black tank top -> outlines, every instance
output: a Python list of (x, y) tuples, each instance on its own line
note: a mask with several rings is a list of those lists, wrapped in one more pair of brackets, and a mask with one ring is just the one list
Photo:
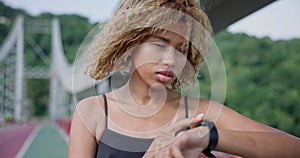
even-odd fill
[[(104, 101), (104, 107), (106, 118), (106, 127), (102, 136), (101, 140), (98, 145), (96, 154), (96, 158), (141, 158), (145, 153), (151, 144), (153, 140), (153, 138), (146, 139), (142, 138), (137, 138), (121, 134), (111, 130), (108, 128), (108, 113), (107, 100), (105, 95), (103, 95)], [(188, 109), (187, 98), (186, 95), (184, 99), (185, 103), (185, 117), (188, 118)]]

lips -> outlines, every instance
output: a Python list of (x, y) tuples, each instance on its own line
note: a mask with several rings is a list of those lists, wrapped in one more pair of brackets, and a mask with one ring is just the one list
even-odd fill
[(175, 76), (173, 72), (171, 71), (160, 71), (156, 73), (169, 77), (173, 77), (172, 78)]
[(162, 82), (168, 82), (172, 81), (175, 76), (175, 74), (171, 71), (158, 71), (156, 74), (158, 75), (158, 79)]

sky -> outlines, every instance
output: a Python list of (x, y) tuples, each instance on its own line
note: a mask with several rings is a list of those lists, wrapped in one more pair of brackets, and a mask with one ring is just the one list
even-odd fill
[[(240, 32), (249, 34), (258, 37), (262, 37), (267, 36), (274, 40), (300, 38), (300, 0), (277, 0), (277, 1), (252, 14), (233, 24), (228, 27), (228, 31), (235, 33)], [(37, 15), (43, 12), (49, 12), (55, 14), (78, 14), (88, 18), (91, 22), (95, 22), (102, 21), (110, 17), (113, 11), (120, 0), (2, 0), (5, 4), (15, 8), (20, 8), (25, 10), (32, 15)]]

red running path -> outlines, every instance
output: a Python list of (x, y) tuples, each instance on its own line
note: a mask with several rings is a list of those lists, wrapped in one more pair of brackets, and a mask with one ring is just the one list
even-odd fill
[(0, 148), (1, 158), (11, 158), (15, 157), (23, 145), (26, 140), (29, 136), (35, 127), (37, 127), (38, 123), (28, 123), (26, 124), (20, 125), (8, 128), (0, 131)]

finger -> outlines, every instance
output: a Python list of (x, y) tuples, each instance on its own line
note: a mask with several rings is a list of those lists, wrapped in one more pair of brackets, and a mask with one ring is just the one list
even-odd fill
[[(193, 128), (198, 127), (201, 121), (203, 120), (204, 114), (201, 113), (201, 114), (196, 115), (195, 119), (194, 117), (193, 120), (187, 125), (182, 127), (178, 130), (175, 132), (175, 136), (176, 136), (180, 133), (189, 129)], [(181, 124), (178, 123), (178, 124), (177, 128), (179, 125), (183, 125), (187, 122), (182, 122), (182, 124)], [(191, 119), (185, 119), (189, 122)]]
[(161, 145), (161, 141), (156, 139), (155, 139), (150, 146), (147, 151), (144, 155), (143, 158), (157, 158), (160, 153), (161, 148), (162, 150)]
[(193, 121), (190, 119), (183, 119), (175, 123), (170, 126), (169, 132), (173, 133), (186, 126), (190, 126), (188, 125)]
[(154, 155), (153, 151), (147, 151), (143, 156), (142, 158), (155, 158), (155, 153)]
[(169, 148), (165, 150), (164, 149), (164, 154), (163, 158), (172, 158), (172, 156)]
[(143, 157), (144, 158), (156, 158), (156, 154), (153, 152), (148, 153), (150, 152), (146, 153)]
[(196, 116), (193, 120), (189, 126), (190, 128), (194, 128), (199, 126), (200, 122), (203, 121), (204, 116), (205, 115), (201, 113), (201, 114), (196, 115)]
[(177, 147), (173, 146), (172, 146), (170, 150), (170, 153), (171, 157), (178, 158), (184, 158), (182, 154), (181, 149), (180, 151)]
[(155, 158), (164, 158), (168, 156), (165, 154), (167, 154), (165, 149), (163, 149), (159, 150), (159, 151), (155, 156)]

